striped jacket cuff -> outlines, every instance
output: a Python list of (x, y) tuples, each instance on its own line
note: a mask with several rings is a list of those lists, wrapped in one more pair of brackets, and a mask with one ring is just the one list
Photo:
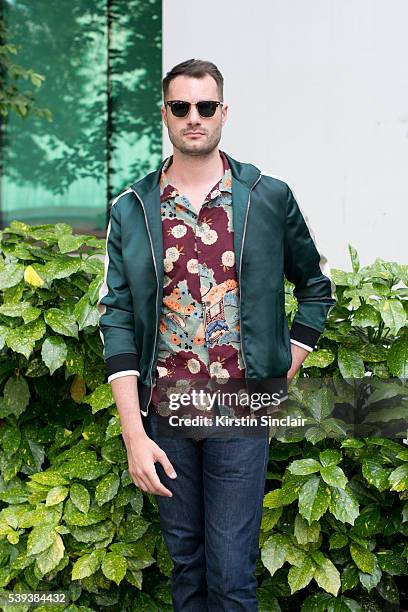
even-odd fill
[(140, 371), (139, 356), (134, 353), (122, 353), (106, 358), (105, 361), (106, 372), (108, 377), (108, 382), (114, 379), (115, 375), (121, 373), (121, 375), (133, 374), (140, 375)]
[(310, 327), (297, 322), (293, 322), (290, 332), (290, 339), (292, 343), (297, 345), (311, 352), (316, 348), (316, 344), (321, 334), (322, 333)]

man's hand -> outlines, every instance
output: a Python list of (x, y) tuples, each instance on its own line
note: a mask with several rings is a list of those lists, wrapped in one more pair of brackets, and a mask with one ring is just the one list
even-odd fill
[(301, 366), (303, 362), (309, 354), (309, 351), (291, 342), (292, 364), (290, 369), (287, 373), (287, 379), (289, 383), (295, 375), (298, 370)]
[(128, 456), (129, 472), (134, 482), (142, 491), (164, 496), (172, 497), (173, 493), (162, 484), (157, 474), (154, 463), (159, 461), (167, 475), (171, 478), (176, 478), (177, 475), (165, 452), (145, 433), (140, 433), (124, 438)]
[(174, 479), (177, 475), (165, 452), (151, 439), (147, 436), (141, 418), (136, 374), (121, 376), (111, 381), (112, 393), (118, 409), (121, 423), (122, 435), (127, 451), (129, 468), (129, 472), (135, 484), (145, 492), (171, 497), (172, 493), (160, 481), (155, 468), (155, 462), (159, 461), (169, 477)]

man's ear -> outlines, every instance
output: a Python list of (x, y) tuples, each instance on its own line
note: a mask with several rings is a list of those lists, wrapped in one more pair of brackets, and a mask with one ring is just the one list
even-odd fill
[(166, 108), (167, 108), (165, 104), (163, 104), (161, 110), (162, 118), (164, 123), (166, 127), (168, 127), (167, 122), (167, 117)]
[(227, 119), (228, 111), (228, 105), (226, 105), (222, 107), (222, 125), (224, 125)]

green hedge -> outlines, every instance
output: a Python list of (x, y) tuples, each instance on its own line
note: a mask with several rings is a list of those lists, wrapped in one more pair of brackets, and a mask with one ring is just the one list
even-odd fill
[[(67, 592), (70, 603), (64, 606), (37, 605), (35, 610), (103, 610), (172, 611), (170, 583), (172, 564), (162, 538), (155, 497), (138, 490), (128, 473), (126, 452), (121, 436), (119, 418), (105, 374), (96, 305), (102, 277), (105, 241), (84, 235), (74, 235), (68, 224), (31, 226), (15, 221), (1, 232), (0, 283), (1, 296), (0, 319), (0, 592), (45, 590)], [(317, 403), (304, 392), (296, 389), (287, 402), (286, 411), (295, 405), (314, 421), (305, 435), (280, 436), (278, 431), (271, 442), (258, 565), (260, 610), (397, 610), (406, 597), (403, 580), (407, 572), (408, 496), (408, 447), (392, 438), (344, 436), (342, 423), (335, 415), (337, 397), (326, 389)], [(297, 378), (322, 378), (335, 385), (345, 403), (350, 380), (369, 374), (372, 380), (395, 378), (386, 395), (378, 399), (386, 403), (397, 395), (408, 411), (403, 385), (408, 369), (407, 296), (408, 267), (380, 260), (360, 270), (356, 253), (351, 249), (353, 272), (332, 270), (339, 301), (329, 314), (326, 331), (319, 340), (318, 350), (308, 356)], [(286, 304), (289, 323), (297, 306), (289, 283)], [(401, 414), (393, 412), (384, 420), (397, 422)], [(7, 610), (29, 610), (26, 603)]]

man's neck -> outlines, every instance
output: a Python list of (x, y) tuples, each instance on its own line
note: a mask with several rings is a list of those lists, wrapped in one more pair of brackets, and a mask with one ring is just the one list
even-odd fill
[(166, 173), (170, 182), (176, 185), (182, 185), (184, 188), (195, 187), (199, 184), (215, 183), (223, 175), (223, 166), (218, 147), (206, 155), (198, 156), (186, 155), (175, 149), (173, 153), (173, 160)]

